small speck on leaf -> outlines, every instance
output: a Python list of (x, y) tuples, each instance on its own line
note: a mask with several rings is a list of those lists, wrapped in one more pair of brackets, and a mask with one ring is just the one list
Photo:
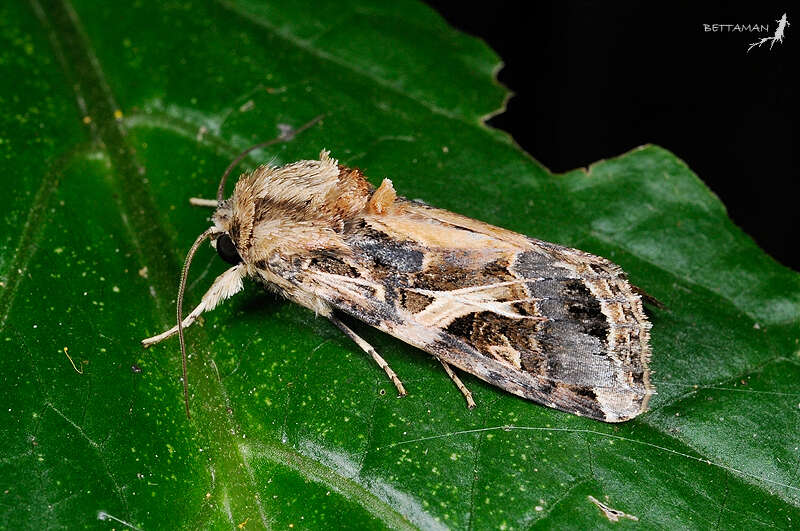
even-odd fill
[(605, 517), (612, 522), (618, 522), (622, 518), (626, 518), (635, 521), (639, 521), (638, 517), (626, 513), (620, 510), (611, 508), (594, 497), (589, 494), (588, 499), (599, 508)]

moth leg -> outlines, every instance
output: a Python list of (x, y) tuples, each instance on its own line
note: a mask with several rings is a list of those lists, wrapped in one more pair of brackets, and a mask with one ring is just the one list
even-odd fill
[(407, 393), (402, 383), (396, 374), (389, 366), (387, 362), (377, 353), (373, 347), (333, 315), (328, 315), (329, 320), (349, 337), (363, 350), (370, 355), (380, 368), (382, 368), (397, 388), (399, 397), (405, 396)]
[(466, 400), (468, 409), (473, 409), (476, 405), (474, 401), (471, 393), (466, 387), (455, 372), (453, 370), (446, 362), (437, 357), (448, 375), (452, 380), (455, 384)]
[[(243, 287), (242, 280), (245, 270), (240, 264), (229, 269), (217, 277), (212, 285), (204, 295), (199, 305), (188, 315), (184, 319), (182, 323), (184, 329), (193, 324), (199, 315), (206, 311), (211, 310), (220, 302), (239, 292)], [(157, 343), (177, 333), (177, 325), (158, 335), (142, 340), (142, 345), (146, 347)]]
[(663, 303), (647, 292), (643, 289), (634, 285), (630, 285), (633, 292), (641, 296), (644, 302), (648, 303), (660, 309), (665, 309), (666, 307)]
[(194, 206), (198, 206), (216, 208), (220, 205), (216, 200), (191, 197), (189, 200), (190, 204)]

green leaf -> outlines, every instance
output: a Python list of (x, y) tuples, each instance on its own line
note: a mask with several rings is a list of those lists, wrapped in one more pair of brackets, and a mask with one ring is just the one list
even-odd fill
[[(33, 0), (0, 4), (0, 148), (7, 186), (0, 221), (0, 402), (0, 528), (329, 528), (511, 528), (544, 527), (585, 529), (636, 523), (625, 516), (613, 525), (593, 500), (637, 518), (640, 525), (669, 528), (793, 527), (800, 521), (797, 435), (800, 422), (800, 277), (770, 259), (728, 219), (722, 204), (676, 156), (652, 145), (565, 175), (551, 175), (499, 132), (482, 126), (482, 118), (500, 108), (508, 93), (492, 79), (499, 60), (484, 44), (450, 29), (431, 9), (413, 2), (268, 3), (246, 0), (110, 3)], [(472, 412), (431, 357), (366, 326), (351, 323), (384, 355), (411, 393), (398, 400), (384, 374), (328, 322), (252, 286), (188, 330), (193, 420), (183, 415), (177, 340), (143, 351), (138, 340), (172, 326), (178, 271), (191, 241), (208, 226), (208, 211), (188, 206), (189, 196), (213, 197), (221, 171), (240, 150), (323, 113), (325, 120), (288, 142), (255, 153), (245, 165), (313, 158), (325, 147), (347, 165), (359, 165), (375, 183), (389, 175), (401, 194), (540, 238), (583, 249), (619, 262), (636, 283), (665, 303), (666, 309), (651, 309), (654, 377), (658, 391), (650, 412), (622, 425), (607, 425), (555, 411), (515, 397), (465, 375), (479, 405)], [(194, 304), (225, 265), (205, 246), (194, 262), (186, 306)]]

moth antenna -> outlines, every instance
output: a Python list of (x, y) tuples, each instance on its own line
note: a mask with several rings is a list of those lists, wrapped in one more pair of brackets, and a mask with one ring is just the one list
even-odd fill
[(183, 387), (185, 406), (187, 418), (191, 418), (190, 414), (187, 375), (187, 357), (183, 329), (183, 318), (182, 314), (183, 306), (183, 300), (189, 268), (194, 255), (202, 242), (209, 237), (220, 232), (215, 227), (211, 227), (201, 234), (195, 241), (188, 252), (182, 271), (179, 287), (177, 301), (177, 327), (182, 359), (182, 367)]
[(250, 152), (281, 142), (285, 142), (291, 140), (298, 134), (313, 126), (323, 118), (326, 114), (320, 114), (308, 122), (296, 129), (289, 129), (283, 132), (277, 137), (267, 141), (251, 146), (237, 156), (227, 167), (221, 178), (217, 193), (217, 204), (223, 203), (224, 198), (224, 191), (226, 182), (229, 175), (232, 171)]

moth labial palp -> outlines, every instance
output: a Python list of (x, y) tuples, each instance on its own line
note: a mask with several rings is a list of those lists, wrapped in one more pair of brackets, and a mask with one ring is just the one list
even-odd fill
[(305, 160), (278, 167), (262, 166), (240, 177), (230, 198), (222, 200), (223, 181), (217, 201), (193, 200), (193, 204), (216, 207), (208, 232), (220, 256), (234, 266), (217, 278), (196, 308), (173, 329), (143, 341), (151, 345), (192, 324), (200, 314), (241, 290), (246, 277), (331, 320), (384, 370), (403, 397), (406, 388), (384, 359), (335, 315), (341, 311), (435, 356), (472, 408), (476, 402), (452, 368), (462, 370), (511, 393), (560, 410), (608, 422), (626, 421), (645, 411), (654, 389), (650, 379), (649, 321), (644, 313), (640, 292), (626, 280), (623, 270), (603, 257), (532, 238), (398, 196), (391, 181), (386, 178), (376, 190), (358, 169), (344, 167), (323, 150), (318, 160)]

